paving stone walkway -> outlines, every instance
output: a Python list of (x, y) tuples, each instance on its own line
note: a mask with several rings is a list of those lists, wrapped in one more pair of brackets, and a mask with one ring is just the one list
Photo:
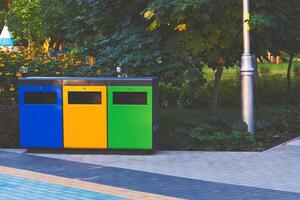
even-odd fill
[[(138, 192), (145, 193), (149, 195), (163, 195), (148, 197), (158, 199), (171, 197), (185, 199), (222, 200), (238, 200), (242, 199), (249, 200), (255, 199), (274, 200), (300, 200), (300, 137), (294, 140), (264, 152), (159, 152), (154, 155), (92, 155), (70, 154), (32, 154), (24, 153), (24, 150), (0, 150), (0, 165), (16, 169), (28, 170), (34, 172), (57, 176), (92, 184), (97, 184), (128, 190), (132, 192)], [(119, 196), (115, 193), (103, 192), (99, 194), (113, 195), (113, 197), (126, 198), (123, 196)], [(136, 196), (131, 199), (137, 199), (141, 196)]]
[(2, 174), (0, 172), (0, 199), (4, 200), (6, 199), (23, 200), (30, 199), (34, 199), (55, 200), (53, 199), (70, 200), (74, 199), (81, 200), (86, 200), (93, 199), (98, 200), (102, 199), (113, 200), (121, 200), (126, 198), (122, 198), (110, 195), (103, 194), (75, 188), (52, 184), (20, 177)]
[(152, 200), (156, 199), (169, 200), (176, 200), (176, 198), (155, 194), (131, 190), (102, 184), (84, 181), (77, 179), (58, 176), (36, 172), (30, 170), (26, 170), (14, 168), (0, 166), (0, 199), (3, 200), (38, 200), (42, 199), (51, 200), (94, 200), (103, 199), (111, 200), (134, 199), (147, 199)]

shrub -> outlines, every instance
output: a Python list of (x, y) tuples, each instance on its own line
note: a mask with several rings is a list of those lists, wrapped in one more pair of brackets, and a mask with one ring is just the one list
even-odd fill
[(160, 145), (160, 149), (177, 150), (183, 150), (228, 151), (264, 150), (278, 144), (297, 136), (300, 129), (300, 111), (294, 108), (293, 111), (286, 111), (273, 107), (264, 108), (262, 116), (255, 121), (256, 129), (254, 137), (248, 134), (246, 129), (246, 125), (241, 122), (239, 109), (225, 109), (217, 116), (210, 115), (207, 109), (205, 110), (186, 109), (182, 107), (173, 107), (161, 111), (160, 128), (159, 133)]
[(159, 88), (160, 105), (163, 107), (165, 107), (174, 106), (178, 104), (178, 101), (180, 97), (181, 93), (180, 88), (175, 86), (170, 85), (172, 84), (160, 83)]
[(102, 72), (92, 69), (91, 67), (83, 66), (81, 61), (75, 59), (72, 54), (69, 55), (61, 54), (56, 57), (51, 57), (46, 54), (42, 50), (33, 48), (30, 49), (26, 48), (19, 48), (19, 51), (0, 51), (0, 104), (8, 104), (12, 101), (16, 101), (17, 95), (17, 79), (23, 76), (22, 69), (28, 68), (27, 76), (85, 76), (98, 75)]
[(160, 116), (160, 127), (159, 131), (160, 145), (160, 149), (183, 150), (248, 150), (252, 142), (245, 131), (246, 129), (244, 124), (241, 124), (237, 118), (230, 118), (226, 115), (231, 115), (233, 111), (223, 115), (220, 117), (210, 116), (207, 112), (207, 110), (197, 110), (185, 109), (182, 107), (176, 107), (162, 110)]
[(197, 124), (197, 120), (199, 115), (197, 111), (194, 112), (183, 108), (184, 107), (172, 107), (174, 108), (161, 109), (159, 117), (159, 144), (160, 149), (176, 150), (183, 149), (188, 150), (190, 145), (192, 144), (189, 135), (188, 135), (192, 127), (193, 127)]
[(229, 121), (222, 118), (208, 118), (210, 119), (201, 120), (197, 126), (192, 130), (190, 135), (194, 140), (194, 144), (192, 150), (212, 150), (210, 151), (219, 150), (226, 150), (230, 151), (237, 150), (241, 151), (242, 150), (251, 150), (251, 138), (246, 131), (247, 129), (246, 125), (238, 121), (234, 122)]
[[(161, 83), (160, 92), (160, 98), (161, 106), (165, 102), (169, 102), (163, 106), (165, 107), (180, 106), (188, 107), (205, 108), (210, 106), (213, 87), (213, 81), (209, 81), (209, 82), (202, 86), (195, 87), (191, 89), (188, 87), (176, 87), (165, 83)], [(259, 97), (260, 103), (263, 105), (284, 105), (287, 85), (285, 77), (281, 75), (274, 74), (269, 76), (264, 77), (260, 77), (256, 82), (256, 96)], [(240, 80), (234, 79), (227, 79), (222, 81), (220, 88), (219, 99), (219, 103), (221, 108), (226, 107), (235, 107), (240, 105)], [(291, 105), (296, 106), (300, 104), (300, 79), (293, 79), (291, 86), (290, 101)]]
[(294, 78), (296, 79), (300, 79), (300, 63), (299, 62), (295, 62), (293, 65), (293, 70)]
[(279, 109), (277, 110), (273, 108), (265, 113), (261, 118), (256, 120), (255, 125), (256, 123), (256, 132), (257, 148), (261, 147), (268, 148), (281, 143), (290, 139), (297, 136), (298, 132), (300, 129), (300, 110), (296, 108), (293, 108), (292, 111), (283, 110)]

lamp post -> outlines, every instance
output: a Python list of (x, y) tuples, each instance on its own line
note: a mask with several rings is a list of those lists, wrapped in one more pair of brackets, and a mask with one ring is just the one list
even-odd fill
[(251, 52), (250, 45), (250, 30), (249, 21), (250, 17), (249, 8), (249, 0), (243, 0), (243, 27), (244, 51), (241, 60), (241, 67), (240, 71), (241, 81), (241, 91), (242, 111), (242, 115), (243, 121), (247, 124), (249, 133), (252, 134), (254, 133), (254, 78), (255, 70), (253, 67)]

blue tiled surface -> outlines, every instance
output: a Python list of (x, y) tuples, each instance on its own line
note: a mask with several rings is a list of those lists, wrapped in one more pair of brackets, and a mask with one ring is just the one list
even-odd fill
[(0, 172), (0, 200), (41, 200), (39, 199), (47, 200), (105, 200), (121, 200), (124, 199), (119, 197), (83, 190), (75, 188), (62, 186), (60, 185), (50, 184), (42, 182), (14, 176), (2, 174)]

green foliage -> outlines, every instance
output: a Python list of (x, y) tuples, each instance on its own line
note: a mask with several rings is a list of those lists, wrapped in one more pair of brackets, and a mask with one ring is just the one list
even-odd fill
[(275, 0), (271, 3), (267, 0), (262, 0), (260, 1), (252, 1), (252, 6), (253, 14), (251, 18), (251, 22), (253, 29), (254, 38), (256, 42), (252, 44), (257, 55), (265, 55), (267, 50), (271, 51), (273, 54), (278, 55), (281, 50), (291, 55), (298, 53), (300, 49), (300, 41), (299, 34), (300, 30), (299, 26), (294, 25), (300, 23), (300, 14), (299, 16), (300, 4), (298, 0), (292, 0), (287, 3), (287, 2), (279, 0)]
[(256, 131), (254, 137), (248, 135), (246, 131), (246, 125), (240, 121), (240, 113), (238, 109), (225, 109), (216, 117), (209, 114), (207, 109), (202, 109), (201, 112), (190, 109), (185, 109), (181, 107), (175, 107), (162, 110), (160, 116), (160, 128), (159, 132), (160, 144), (160, 149), (177, 150), (194, 150), (217, 151), (243, 151), (256, 150), (258, 151), (267, 149), (279, 144), (292, 138), (298, 136), (300, 117), (300, 110), (295, 109), (292, 111), (284, 111), (274, 107), (265, 107), (262, 114), (256, 121)]
[[(49, 37), (51, 38), (53, 42), (57, 42), (58, 43), (66, 40), (65, 23), (69, 20), (67, 11), (66, 6), (62, 1), (56, 0), (47, 1), (35, 0), (14, 0), (13, 5), (11, 10), (2, 13), (0, 8), (0, 16), (3, 20), (5, 15), (7, 16), (8, 22), (9, 27), (15, 38), (17, 45), (21, 45), (28, 46), (28, 41), (32, 41), (38, 44), (40, 44)], [(3, 21), (0, 19), (0, 25), (3, 26)]]
[(185, 150), (231, 150), (229, 151), (238, 150), (246, 150), (253, 149), (253, 140), (246, 132), (245, 124), (241, 123), (237, 116), (237, 111), (225, 113), (218, 117), (213, 117), (208, 114), (206, 109), (201, 111), (201, 113), (192, 110), (176, 107), (170, 109), (162, 110), (161, 114), (160, 129), (160, 149)]
[[(166, 84), (161, 84), (160, 87), (161, 92), (160, 99), (161, 105), (165, 107), (170, 107), (180, 105), (187, 107), (192, 107), (203, 108), (207, 107), (211, 104), (210, 99), (213, 86), (213, 82), (209, 80), (209, 82), (202, 86), (194, 87), (191, 89), (188, 87), (176, 87)], [(286, 82), (285, 78), (281, 75), (274, 75), (270, 74), (266, 76), (262, 74), (260, 78), (256, 83), (257, 93), (258, 96), (262, 105), (274, 105), (278, 106), (283, 105), (285, 100), (286, 88)], [(220, 98), (219, 102), (222, 107), (235, 107), (240, 104), (240, 83), (238, 79), (223, 79), (220, 88)], [(291, 105), (296, 106), (300, 106), (300, 79), (294, 78), (292, 83), (291, 92)]]
[(261, 118), (257, 119), (255, 123), (256, 125), (256, 132), (257, 144), (258, 148), (269, 148), (273, 146), (289, 140), (294, 137), (298, 136), (298, 131), (300, 127), (299, 123), (300, 121), (300, 109), (294, 108), (290, 111), (279, 109), (275, 110), (275, 109), (271, 110), (266, 116), (266, 114)]
[(273, 70), (269, 67), (263, 65), (263, 67), (262, 65), (259, 69), (259, 74), (260, 72), (261, 76), (265, 78), (266, 77), (270, 76), (271, 74), (271, 70)]
[(187, 1), (175, 0), (171, 1), (159, 0), (155, 0), (149, 5), (148, 10), (153, 11), (154, 16), (149, 19), (150, 25), (156, 21), (158, 29), (165, 29), (178, 30), (178, 26), (185, 25), (185, 29), (176, 34), (176, 43), (184, 53), (199, 57), (211, 68), (215, 69), (219, 66), (229, 67), (236, 63), (241, 54), (241, 32), (242, 28), (240, 23), (242, 6), (241, 1), (223, 1), (219, 0), (211, 1), (205, 1), (201, 0), (193, 1)]
[[(68, 46), (74, 48), (84, 56), (90, 54), (96, 55), (96, 67), (107, 75), (114, 75), (116, 67), (122, 67), (123, 71), (129, 75), (161, 76), (162, 80), (173, 84), (194, 86), (205, 82), (201, 72), (205, 63), (214, 70), (219, 66), (229, 67), (238, 64), (242, 50), (242, 25), (241, 21), (242, 13), (242, 2), (238, 0), (229, 1), (215, 0), (154, 0), (148, 1), (144, 0), (138, 1), (131, 0), (127, 1), (116, 0), (90, 1), (79, 0), (75, 1), (67, 0), (39, 1), (15, 0), (13, 9), (9, 16), (11, 27), (17, 38), (33, 39), (40, 42), (49, 37), (56, 43), (67, 42)], [(266, 50), (270, 50), (275, 53), (284, 50), (295, 51), (299, 43), (297, 37), (298, 27), (293, 25), (298, 23), (297, 11), (299, 4), (296, 0), (288, 4), (278, 0), (270, 4), (265, 0), (252, 2), (253, 14), (251, 20), (255, 42), (254, 48), (257, 55), (265, 55)]]
[[(85, 55), (92, 53), (96, 55), (96, 67), (103, 72), (104, 75), (114, 75), (116, 71), (116, 67), (121, 67), (123, 72), (130, 76), (158, 76), (164, 81), (179, 85), (190, 84), (201, 84), (204, 80), (202, 73), (202, 68), (203, 64), (198, 56), (186, 54), (178, 47), (176, 40), (176, 33), (172, 30), (162, 30), (150, 32), (147, 29), (148, 24), (141, 13), (148, 7), (148, 1), (89, 1), (88, 3), (85, 1), (65, 1), (68, 6), (73, 7), (79, 6), (83, 8), (77, 14), (73, 20), (84, 24), (77, 28), (70, 29), (72, 34), (67, 35), (71, 38), (81, 41), (84, 34), (86, 43), (81, 43), (85, 48)], [(84, 9), (89, 9), (89, 13)], [(88, 26), (84, 25), (88, 22)]]
[(296, 79), (300, 79), (300, 63), (299, 62), (295, 62), (293, 66), (293, 71), (295, 80)]
[(88, 66), (84, 66), (81, 61), (77, 60), (71, 55), (64, 55), (62, 54), (57, 57), (50, 57), (39, 49), (33, 49), (21, 48), (17, 51), (0, 51), (0, 105), (7, 105), (11, 102), (15, 102), (17, 99), (17, 78), (23, 77), (22, 76), (21, 72), (23, 68), (28, 68), (27, 76), (96, 76), (101, 73), (95, 69)]
[(285, 105), (287, 109), (290, 102), (291, 72), (293, 59), (300, 51), (300, 38), (299, 36), (300, 28), (294, 25), (300, 23), (300, 14), (299, 16), (300, 5), (299, 1), (295, 0), (289, 1), (289, 3), (283, 2), (285, 1), (276, 0), (271, 3), (267, 0), (263, 0), (252, 3), (255, 11), (251, 21), (253, 28), (254, 37), (255, 41), (253, 48), (257, 55), (264, 56), (266, 57), (266, 52), (269, 51), (274, 55), (279, 55), (283, 53), (289, 55), (283, 57), (288, 57), (289, 63), (288, 71), (286, 75), (287, 81), (286, 90), (285, 97), (286, 95)]
[(44, 39), (44, 30), (42, 24), (42, 11), (40, 7), (40, 1), (38, 0), (14, 0), (13, 8), (11, 12), (9, 12), (9, 16), (8, 19), (9, 21), (9, 25), (16, 38), (20, 43), (22, 39), (23, 39), (39, 41), (43, 39)]
[(162, 149), (175, 150), (184, 149), (188, 150), (192, 144), (191, 138), (189, 136), (189, 131), (191, 131), (191, 125), (192, 127), (197, 124), (197, 120), (199, 116), (199, 112), (196, 112), (191, 110), (187, 110), (180, 107), (174, 107), (170, 109), (161, 109), (159, 119), (160, 126), (159, 131), (159, 148)]
[(6, 11), (7, 9), (7, 0), (0, 0), (0, 12)]
[[(153, 75), (162, 74), (162, 78), (166, 80), (173, 80), (178, 77), (177, 83), (188, 78), (188, 82), (203, 83), (203, 79), (201, 70), (204, 63), (215, 70), (219, 66), (228, 67), (238, 63), (242, 50), (242, 25), (241, 21), (242, 13), (242, 2), (238, 0), (227, 1), (219, 0), (154, 0), (148, 1), (144, 0), (138, 1), (105, 0), (101, 1), (92, 0), (88, 1), (80, 0), (47, 1), (35, 0), (15, 0), (13, 8), (9, 15), (10, 26), (17, 39), (32, 39), (39, 43), (50, 36), (53, 42), (60, 43), (67, 42), (69, 47), (77, 48), (82, 54), (97, 54), (97, 67), (108, 74), (112, 74), (117, 66), (122, 65), (125, 72), (131, 75)], [(262, 1), (252, 1), (252, 14), (251, 21), (255, 41), (254, 50), (258, 56), (265, 55), (266, 50), (270, 50), (275, 54), (282, 50), (292, 52), (297, 50), (299, 27), (293, 24), (298, 24), (299, 17), (298, 15), (299, 5), (298, 1), (294, 0), (287, 4), (279, 0), (273, 1), (271, 5), (267, 0)]]
[(209, 118), (209, 121), (203, 121), (198, 124), (195, 128), (191, 130), (191, 138), (195, 139), (193, 149), (198, 150), (207, 150), (205, 151), (220, 150), (237, 151), (250, 150), (252, 145), (251, 142), (251, 138), (247, 132), (247, 127), (245, 124), (237, 122), (232, 123), (231, 121), (223, 119), (218, 119), (214, 118), (214, 119)]
[(44, 39), (48, 37), (52, 39), (52, 41), (59, 42), (59, 43), (64, 41), (65, 39), (66, 41), (66, 36), (67, 34), (64, 29), (65, 23), (67, 23), (67, 19), (66, 19), (68, 15), (66, 6), (61, 0), (57, 0), (45, 1), (41, 0), (40, 3), (40, 8), (42, 11), (40, 18), (41, 16), (42, 25), (44, 34), (42, 39)]

